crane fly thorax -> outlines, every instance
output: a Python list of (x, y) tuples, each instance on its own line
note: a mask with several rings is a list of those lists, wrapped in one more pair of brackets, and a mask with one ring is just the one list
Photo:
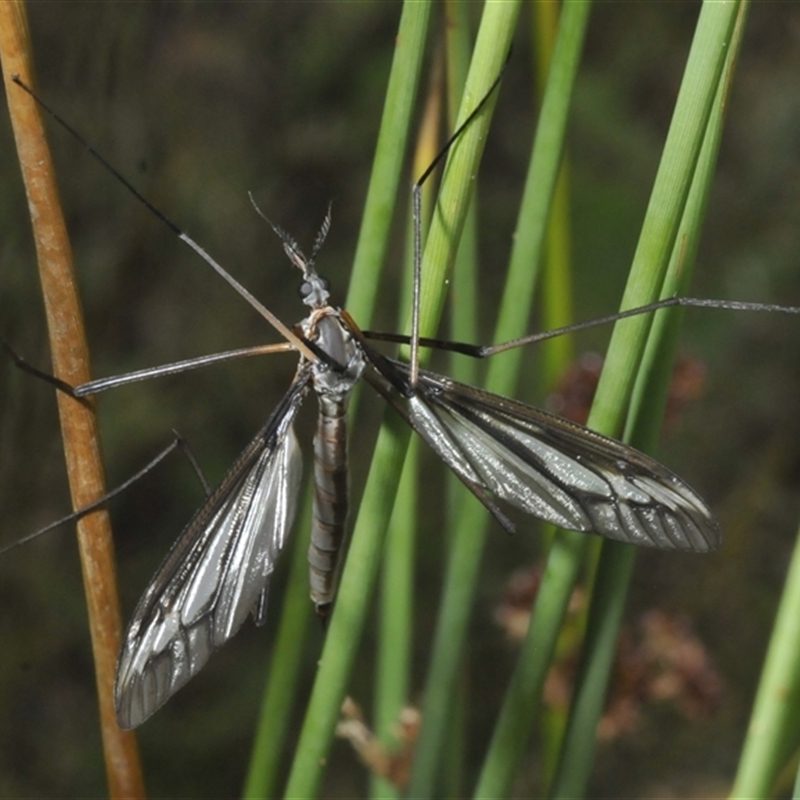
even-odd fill
[(310, 341), (314, 342), (330, 359), (329, 364), (319, 358), (312, 364), (312, 377), (314, 389), (319, 395), (337, 398), (342, 398), (350, 392), (363, 373), (366, 362), (363, 351), (341, 319), (339, 311), (331, 306), (315, 309), (300, 325), (303, 335)]

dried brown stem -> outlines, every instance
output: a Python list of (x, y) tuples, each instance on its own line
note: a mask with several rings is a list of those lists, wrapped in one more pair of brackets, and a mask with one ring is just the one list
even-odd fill
[[(87, 347), (79, 298), (74, 279), (72, 257), (50, 157), (39, 112), (32, 98), (10, 80), (17, 74), (29, 87), (34, 85), (27, 17), (23, 0), (0, 1), (0, 61), (17, 149), (29, 205), (46, 310), (54, 372), (58, 378), (74, 386), (90, 380)], [(101, 725), (110, 796), (114, 798), (144, 797), (144, 786), (134, 734), (121, 731), (116, 724), (113, 696), (115, 667), (121, 639), (121, 621), (108, 513), (102, 509), (89, 514), (78, 523), (78, 539), (95, 662)], [(75, 510), (95, 502), (105, 492), (94, 408), (58, 392), (58, 405), (73, 506)]]

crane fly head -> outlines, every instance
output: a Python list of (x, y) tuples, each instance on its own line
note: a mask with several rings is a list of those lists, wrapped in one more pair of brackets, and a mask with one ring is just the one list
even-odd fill
[(270, 226), (282, 242), (285, 253), (289, 259), (303, 274), (303, 282), (300, 288), (301, 298), (305, 304), (313, 308), (319, 308), (327, 305), (330, 294), (328, 281), (318, 275), (315, 269), (315, 260), (325, 241), (331, 224), (331, 204), (329, 203), (325, 217), (315, 239), (310, 257), (306, 257), (299, 245), (284, 229), (274, 223), (261, 211), (252, 194), (248, 193), (252, 204), (256, 211)]

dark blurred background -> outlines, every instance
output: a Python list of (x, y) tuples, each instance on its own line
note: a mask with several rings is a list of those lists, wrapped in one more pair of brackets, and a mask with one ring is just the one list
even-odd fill
[[(41, 3), (29, 5), (40, 90), (44, 96), (153, 201), (289, 324), (303, 316), (295, 277), (272, 234), (249, 206), (248, 189), (272, 219), (309, 244), (332, 198), (333, 227), (318, 265), (344, 300), (400, 12), (400, 3)], [(660, 458), (699, 490), (719, 514), (727, 538), (721, 552), (703, 557), (643, 552), (638, 559), (628, 617), (656, 607), (689, 615), (725, 683), (717, 713), (691, 724), (671, 707), (646, 710), (636, 734), (599, 747), (591, 796), (723, 796), (735, 768), (798, 519), (798, 319), (700, 310), (687, 313), (682, 349), (707, 369), (704, 392), (665, 433)], [(633, 253), (698, 13), (699, 3), (637, 4), (609, 2), (594, 8), (571, 119), (570, 146), (577, 319), (613, 312)], [(94, 372), (98, 377), (275, 338), (256, 315), (56, 126), (48, 125), (87, 315)], [(90, 649), (73, 536), (66, 530), (0, 558), (0, 797), (92, 796), (105, 794)], [(800, 218), (800, 6), (756, 3), (750, 13), (692, 294), (799, 304), (797, 223)], [(120, 483), (169, 441), (174, 426), (191, 441), (210, 478), (218, 479), (291, 381), (295, 359), (276, 355), (109, 392), (99, 403), (109, 485)], [(239, 792), (275, 626), (246, 627), (198, 677), (141, 730), (140, 741), (152, 795), (219, 797)], [(67, 512), (68, 502), (52, 391), (0, 362), (0, 544), (5, 544)], [(527, 11), (503, 85), (480, 179), (482, 331), (490, 337), (536, 118)], [(125, 618), (156, 567), (202, 497), (189, 468), (175, 459), (112, 506)], [(6, 115), (1, 122), (0, 332), (34, 363), (48, 365), (45, 329), (26, 205)], [(474, 688), (469, 754), (481, 756), (514, 660), (515, 650), (491, 619), (512, 571), (536, 558), (539, 544), (526, 525), (514, 539), (495, 531), (490, 538), (474, 629)], [(444, 552), (437, 501), (444, 470), (431, 465), (419, 528), (421, 570), (418, 619), (415, 691), (419, 692), (434, 618)], [(334, 750), (323, 791), (328, 797), (362, 794), (365, 773), (342, 742)], [(358, 442), (353, 444), (355, 496), (359, 496), (381, 406), (366, 391)], [(370, 699), (373, 649), (370, 632), (350, 688), (357, 701)], [(404, 219), (396, 221), (386, 290), (400, 284)], [(529, 773), (519, 780), (519, 796), (531, 795), (540, 757), (531, 749)], [(603, 350), (609, 332), (600, 330), (579, 339), (579, 349)], [(369, 324), (391, 331), (395, 325), (392, 301)], [(316, 629), (306, 655), (310, 682), (323, 635)], [(309, 414), (299, 426), (306, 456), (310, 454)], [(431, 47), (440, 45), (441, 20), (434, 21)], [(270, 596), (280, 603), (283, 569)], [(542, 402), (526, 385), (519, 397)]]

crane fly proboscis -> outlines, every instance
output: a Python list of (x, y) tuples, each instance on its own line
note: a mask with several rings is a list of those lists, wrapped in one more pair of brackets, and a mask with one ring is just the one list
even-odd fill
[[(310, 313), (295, 327), (287, 327), (241, 285), (195, 241), (166, 218), (113, 169), (124, 185), (279, 331), (286, 343), (260, 348), (261, 352), (293, 349), (301, 356), (295, 376), (281, 402), (187, 525), (144, 592), (129, 622), (117, 671), (115, 698), (120, 727), (138, 727), (204, 666), (213, 652), (233, 636), (250, 614), (258, 625), (265, 623), (270, 578), (293, 523), (301, 478), (301, 457), (292, 425), (305, 397), (315, 392), (319, 407), (314, 449), (315, 495), (309, 563), (312, 600), (324, 615), (334, 600), (347, 515), (346, 411), (349, 396), (357, 380), (365, 379), (396, 409), (507, 531), (514, 526), (495, 502), (495, 498), (559, 527), (596, 534), (622, 542), (668, 550), (708, 552), (721, 543), (720, 527), (708, 505), (684, 481), (652, 458), (617, 441), (524, 403), (487, 392), (419, 368), (419, 346), (440, 346), (480, 358), (544, 338), (530, 337), (490, 347), (442, 343), (419, 336), (420, 222), (415, 214), (415, 310), (411, 336), (375, 336), (361, 331), (347, 312), (331, 304), (327, 282), (316, 272), (316, 262), (332, 222), (329, 209), (308, 257), (290, 235), (270, 222), (292, 264), (302, 273), (301, 296)], [(155, 376), (177, 372), (245, 354), (242, 350), (90, 382), (71, 391), (78, 398)], [(377, 353), (368, 338), (411, 342), (410, 364)], [(494, 86), (443, 148), (431, 169), (484, 106)], [(677, 305), (718, 305), (713, 302), (674, 297), (647, 309)], [(415, 198), (429, 173), (429, 169), (415, 186)]]

